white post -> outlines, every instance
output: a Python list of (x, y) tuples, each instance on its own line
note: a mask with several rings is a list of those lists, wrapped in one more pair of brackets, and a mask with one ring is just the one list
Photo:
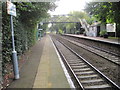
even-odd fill
[(19, 75), (18, 60), (17, 59), (17, 52), (15, 50), (15, 45), (14, 38), (14, 34), (13, 21), (13, 16), (11, 14), (10, 19), (11, 27), (12, 41), (12, 49), (13, 47), (12, 56), (13, 63), (14, 77), (15, 79), (19, 79), (20, 78)]

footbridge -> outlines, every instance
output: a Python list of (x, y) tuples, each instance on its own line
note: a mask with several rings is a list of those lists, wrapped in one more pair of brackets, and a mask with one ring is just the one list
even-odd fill
[(45, 18), (44, 20), (39, 23), (42, 24), (51, 24), (49, 23), (53, 24), (66, 23), (66, 24), (69, 23), (80, 23), (82, 27), (83, 28), (84, 28), (87, 33), (89, 30), (89, 26), (90, 26), (86, 21), (85, 19), (81, 19), (74, 16), (70, 14), (65, 14), (67, 15), (54, 15), (49, 18)]

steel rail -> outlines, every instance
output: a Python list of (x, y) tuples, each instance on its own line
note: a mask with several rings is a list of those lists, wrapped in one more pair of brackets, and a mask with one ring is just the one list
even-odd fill
[[(104, 52), (112, 54), (116, 56), (120, 57), (120, 55), (116, 53), (103, 49), (100, 48), (95, 46), (91, 46), (87, 44), (81, 43), (83, 44), (90, 47), (100, 50)], [(79, 38), (80, 37), (68, 36), (69, 37), (75, 38)], [(80, 43), (77, 41), (76, 41), (76, 42)], [(66, 36), (66, 35), (65, 34), (65, 36)], [(63, 38), (63, 37), (62, 36), (62, 38)], [(86, 39), (86, 38), (85, 37), (85, 39)], [(91, 40), (91, 39), (90, 38), (90, 40)]]
[[(106, 59), (111, 62), (120, 66), (120, 64), (108, 59), (108, 58), (105, 57), (90, 50), (88, 50), (88, 49), (78, 45), (65, 38), (61, 37), (62, 38), (75, 45), (77, 45), (77, 46), (82, 48), (95, 54), (98, 55), (103, 58)], [(118, 59), (120, 55), (116, 55), (112, 53), (111, 54), (108, 50), (108, 52), (104, 50), (104, 51), (100, 49), (96, 48), (95, 49), (105, 52), (106, 53), (107, 53), (117, 56), (118, 56)], [(93, 48), (95, 48), (88, 45), (84, 44), (85, 45), (89, 47)], [(76, 42), (77, 42), (77, 41), (76, 40)], [(78, 43), (79, 43), (79, 42), (78, 41)]]
[(85, 90), (83, 86), (79, 80), (74, 72), (66, 59), (62, 53), (58, 48), (53, 39), (52, 39), (54, 44), (58, 51), (61, 57), (62, 57), (69, 68), (77, 82), (82, 90)]
[(72, 52), (86, 63), (97, 72), (100, 74), (98, 75), (100, 75), (109, 83), (115, 87), (115, 88), (120, 89), (120, 87), (106, 76), (100, 71), (86, 60), (81, 56), (73, 50), (68, 46), (64, 44), (64, 43), (59, 40), (58, 41), (62, 44)]

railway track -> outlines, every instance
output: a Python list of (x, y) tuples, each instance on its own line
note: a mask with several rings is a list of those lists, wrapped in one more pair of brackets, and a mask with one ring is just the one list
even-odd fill
[(120, 57), (120, 56), (113, 53), (111, 53), (108, 51), (103, 50), (96, 48), (91, 47), (87, 45), (82, 44), (76, 41), (73, 41), (73, 40), (61, 37), (58, 38), (61, 38), (70, 42), (71, 43), (83, 48), (84, 49), (85, 49), (95, 54), (100, 56), (101, 57), (105, 58), (107, 60), (115, 64), (120, 65), (120, 59), (119, 61)]
[(62, 42), (52, 38), (54, 43), (58, 50), (61, 56), (65, 61), (70, 70), (75, 78), (79, 86), (77, 86), (77, 88), (81, 88), (81, 90), (83, 90), (92, 89), (90, 90), (96, 89), (111, 90), (116, 89), (114, 90), (120, 89), (120, 87), (117, 85), (102, 73), (96, 68), (92, 65), (86, 60), (81, 56), (78, 54), (73, 50)]

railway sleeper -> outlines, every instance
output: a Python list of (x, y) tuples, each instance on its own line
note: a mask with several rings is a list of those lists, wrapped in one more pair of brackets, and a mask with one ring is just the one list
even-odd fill
[(76, 71), (74, 72), (79, 71), (90, 71), (92, 69), (88, 68), (83, 68), (81, 69), (73, 69), (73, 71)]
[(68, 59), (69, 64), (75, 64), (82, 63), (84, 62), (76, 61), (69, 61)]
[(79, 81), (82, 83), (91, 83), (96, 82), (105, 81), (102, 79), (95, 79), (91, 80), (85, 80)]
[(74, 63), (76, 64), (73, 63), (69, 65), (74, 66), (85, 65), (85, 63)]
[[(103, 79), (93, 71), (90, 70), (86, 71), (81, 70), (83, 71), (78, 71), (76, 70), (81, 69), (88, 68), (88, 66), (83, 64), (81, 61), (81, 65), (78, 61), (79, 61), (78, 57), (74, 57), (76, 56), (74, 55), (66, 49), (61, 48), (63, 49), (61, 50), (66, 58), (67, 61), (71, 63), (70, 65), (77, 77), (85, 89), (85, 90), (88, 89), (93, 89), (91, 90), (95, 89), (99, 89), (98, 88), (106, 90), (106, 89), (110, 90), (111, 89), (107, 89), (111, 87), (106, 81), (103, 80), (105, 79)], [(66, 55), (65, 52), (66, 54), (66, 52), (67, 51), (67, 53), (70, 53)], [(104, 54), (106, 53), (102, 53), (100, 54)], [(74, 64), (72, 63), (75, 62)], [(69, 60), (70, 59), (72, 60)], [(75, 70), (77, 71), (74, 71)]]
[(75, 61), (84, 62), (82, 61), (78, 61), (81, 59), (78, 58), (76, 59), (69, 59), (69, 61)]
[(94, 74), (96, 73), (92, 71), (82, 71), (80, 72), (75, 72), (76, 75), (87, 75), (85, 74), (89, 75)]
[(76, 64), (81, 63), (83, 62), (75, 61), (70, 61), (69, 64)]
[(88, 79), (88, 82), (84, 82), (80, 81), (84, 87), (87, 86), (99, 85), (103, 85), (107, 84), (104, 80), (100, 81), (96, 79), (95, 81), (93, 80), (89, 81)]
[(95, 74), (91, 75), (87, 75), (79, 76), (78, 77), (81, 83), (85, 89), (92, 89), (90, 90), (95, 89), (102, 88), (100, 89), (104, 88), (108, 88), (112, 86), (109, 85), (102, 79), (97, 75)]
[(93, 89), (97, 89), (110, 90), (111, 88), (111, 86), (107, 84), (102, 84), (104, 85), (99, 85), (87, 86), (83, 87), (86, 89), (93, 90)]
[(78, 68), (83, 68), (87, 67), (87, 65), (83, 65), (81, 66), (71, 66), (73, 69)]
[(75, 60), (76, 58), (77, 57), (65, 55), (65, 57), (67, 60), (71, 59)]
[(84, 45), (76, 41), (72, 41), (68, 39), (62, 38), (64, 41), (64, 39), (79, 46), (85, 49), (88, 48), (86, 49), (101, 56), (115, 63), (120, 64), (120, 63), (116, 61), (112, 61), (115, 59), (115, 60), (119, 60), (114, 58), (119, 58), (114, 55), (111, 55), (106, 52), (98, 50), (94, 48), (90, 47), (86, 45)]

